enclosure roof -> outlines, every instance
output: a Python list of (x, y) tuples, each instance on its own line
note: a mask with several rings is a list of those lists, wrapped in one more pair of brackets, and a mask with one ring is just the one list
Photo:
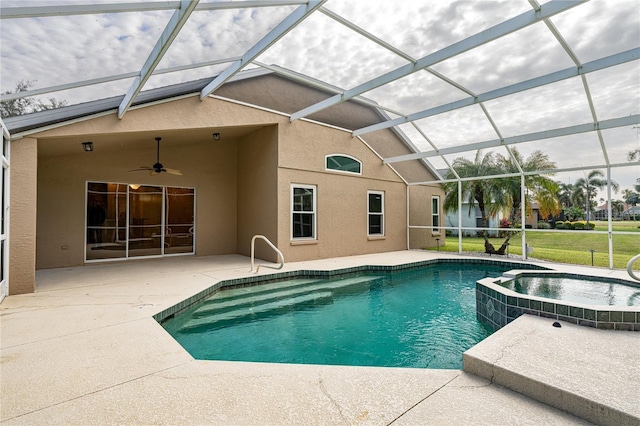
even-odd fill
[[(154, 1), (108, 2), (3, 0), (0, 9), (0, 85), (3, 101), (14, 101), (25, 95), (46, 103), (51, 97), (68, 102), (67, 108), (5, 120), (12, 133), (89, 113), (116, 109), (124, 121), (131, 106), (186, 93), (198, 93), (201, 99), (214, 95), (231, 79), (274, 73), (328, 93), (324, 99), (288, 112), (291, 120), (320, 117), (352, 99), (383, 111), (379, 122), (347, 130), (366, 139), (368, 135), (389, 128), (407, 136), (416, 154), (383, 158), (390, 164), (421, 158), (433, 169), (449, 170), (457, 157), (473, 158), (478, 149), (512, 156), (515, 148), (524, 158), (540, 149), (557, 165), (559, 180), (575, 180), (591, 169), (607, 169), (623, 189), (631, 187), (640, 174), (640, 162), (627, 155), (640, 148), (640, 3), (636, 0), (551, 1), (540, 5), (537, 0), (392, 2), (377, 0)], [(13, 94), (19, 81), (28, 82), (28, 90)]]

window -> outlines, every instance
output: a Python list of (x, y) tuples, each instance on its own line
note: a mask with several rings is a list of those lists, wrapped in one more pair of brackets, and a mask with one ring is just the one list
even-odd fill
[(292, 184), (291, 189), (292, 222), (292, 229), (291, 233), (292, 239), (307, 239), (311, 240), (316, 238), (316, 186)]
[(384, 192), (368, 191), (368, 235), (384, 235)]
[(336, 171), (350, 173), (361, 174), (362, 164), (360, 161), (355, 158), (345, 155), (341, 155), (338, 154), (334, 155), (326, 155), (326, 170)]
[(432, 221), (432, 227), (433, 225), (432, 233), (440, 233), (440, 197), (434, 196), (431, 201)]

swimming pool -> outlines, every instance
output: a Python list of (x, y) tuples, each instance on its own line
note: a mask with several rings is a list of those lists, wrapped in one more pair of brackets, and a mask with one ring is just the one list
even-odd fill
[(205, 298), (175, 317), (162, 322), (164, 328), (196, 359), (289, 363), (461, 369), (462, 353), (491, 334), (491, 330), (477, 320), (475, 308), (475, 282), (481, 278), (498, 276), (515, 266), (496, 262), (436, 262), (430, 265), (391, 272), (383, 267), (328, 278), (306, 273), (293, 279), (224, 290)]

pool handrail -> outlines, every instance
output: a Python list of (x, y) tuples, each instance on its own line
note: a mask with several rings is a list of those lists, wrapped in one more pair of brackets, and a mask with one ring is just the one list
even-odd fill
[(261, 266), (272, 269), (279, 270), (283, 268), (284, 264), (284, 257), (281, 251), (270, 242), (265, 236), (261, 235), (253, 235), (251, 242), (251, 273), (254, 269), (255, 251), (255, 239), (259, 238), (265, 241), (272, 249), (276, 251), (281, 260), (279, 266), (259, 265), (258, 266), (255, 272), (257, 274)]
[(630, 259), (627, 265), (627, 271), (630, 276), (634, 279), (638, 281), (640, 281), (640, 276), (637, 275), (633, 272), (632, 267), (635, 262), (639, 260), (640, 260), (640, 254), (637, 255)]

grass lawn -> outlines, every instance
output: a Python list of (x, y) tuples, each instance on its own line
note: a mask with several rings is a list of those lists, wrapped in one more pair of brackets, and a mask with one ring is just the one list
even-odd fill
[[(588, 231), (566, 232), (535, 232), (527, 229), (526, 236), (526, 241), (533, 250), (529, 257), (549, 261), (581, 265), (592, 265), (592, 255), (590, 250), (594, 250), (593, 257), (594, 266), (609, 267), (608, 247), (609, 247), (607, 234), (598, 234)], [(628, 221), (624, 222), (613, 222), (613, 231), (634, 233), (627, 235), (613, 235), (613, 246), (614, 268), (625, 269), (630, 258), (640, 253), (640, 221)], [(473, 252), (484, 253), (484, 240), (481, 238), (463, 237), (462, 252)], [(510, 239), (509, 255), (522, 255), (522, 238), (519, 233)], [(458, 237), (447, 237), (447, 244), (439, 246), (441, 251), (458, 252)], [(597, 221), (595, 231), (607, 231), (607, 222)], [(498, 249), (503, 242), (504, 238), (490, 238), (490, 242)], [(640, 260), (634, 264), (634, 270), (640, 270)]]

